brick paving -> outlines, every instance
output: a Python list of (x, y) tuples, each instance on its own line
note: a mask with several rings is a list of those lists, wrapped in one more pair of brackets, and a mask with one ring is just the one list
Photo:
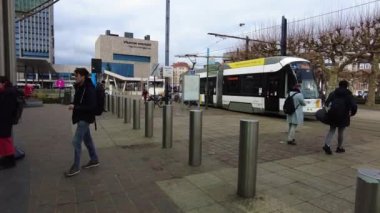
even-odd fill
[[(239, 131), (239, 119), (258, 119), (260, 123), (259, 163), (265, 170), (271, 172), (281, 171), (291, 165), (301, 165), (305, 161), (312, 161), (316, 158), (301, 158), (297, 156), (312, 155), (321, 152), (321, 146), (327, 127), (315, 121), (308, 121), (297, 132), (298, 146), (289, 146), (281, 142), (286, 138), (286, 125), (283, 118), (253, 115), (226, 111), (212, 108), (204, 112), (203, 122), (203, 144), (202, 167), (189, 167), (187, 164), (189, 112), (177, 105), (174, 112), (174, 143), (172, 149), (165, 150), (161, 149), (161, 109), (155, 109), (155, 135), (152, 139), (144, 138), (144, 122), (142, 113), (141, 130), (132, 130), (131, 124), (123, 124), (122, 119), (117, 119), (110, 112), (98, 119), (99, 131), (93, 133), (101, 162), (101, 167), (88, 170), (82, 170), (80, 174), (72, 178), (63, 178), (63, 172), (70, 167), (73, 155), (71, 143), (72, 135), (71, 115), (66, 106), (56, 105), (46, 105), (40, 108), (26, 108), (22, 123), (15, 128), (16, 141), (25, 149), (28, 157), (18, 163), (17, 168), (6, 171), (0, 171), (0, 194), (0, 206), (3, 212), (180, 212), (185, 211), (156, 183), (161, 181), (178, 180), (188, 176), (237, 167)], [(371, 119), (372, 112), (367, 111), (361, 118), (356, 119), (346, 136), (347, 140), (346, 147), (348, 151), (355, 145), (364, 144), (378, 139), (380, 133), (377, 129), (380, 119)], [(88, 157), (84, 147), (82, 163), (87, 162)], [(307, 165), (301, 168), (303, 172), (309, 172)], [(326, 168), (320, 164), (321, 176)], [(221, 206), (211, 206), (216, 212)], [(266, 182), (259, 187), (264, 187), (271, 183)], [(307, 204), (302, 204), (299, 208), (307, 208)], [(318, 172), (313, 166), (312, 172)]]

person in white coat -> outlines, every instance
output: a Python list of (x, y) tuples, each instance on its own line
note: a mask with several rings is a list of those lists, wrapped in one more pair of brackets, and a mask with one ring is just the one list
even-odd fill
[(300, 90), (301, 89), (301, 85), (300, 84), (296, 84), (290, 92), (288, 96), (293, 96), (291, 95), (295, 94), (293, 97), (294, 105), (296, 109), (294, 113), (290, 115), (287, 115), (287, 122), (289, 127), (288, 132), (287, 144), (292, 145), (296, 145), (295, 138), (295, 133), (296, 129), (299, 125), (303, 124), (304, 119), (303, 106), (305, 106), (304, 98)]

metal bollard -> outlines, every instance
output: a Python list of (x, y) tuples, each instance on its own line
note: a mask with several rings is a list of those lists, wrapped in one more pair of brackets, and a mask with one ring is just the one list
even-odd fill
[(189, 165), (194, 166), (199, 166), (201, 165), (202, 145), (202, 111), (200, 110), (191, 110), (190, 113), (190, 131), (189, 152)]
[(140, 129), (140, 100), (138, 100), (134, 99), (133, 102), (133, 129)]
[(108, 97), (110, 96), (107, 94), (105, 96), (105, 102), (104, 109), (107, 111), (109, 111), (109, 106), (108, 108), (109, 101)]
[(131, 110), (132, 112), (131, 107), (132, 109), (131, 104), (131, 99), (127, 97), (124, 100), (124, 106), (125, 104), (124, 112), (125, 110), (124, 115), (124, 123), (130, 123), (131, 121)]
[(121, 116), (121, 96), (119, 96), (121, 95), (117, 96), (117, 118), (120, 118)]
[(163, 127), (162, 144), (162, 148), (170, 148), (172, 147), (173, 129), (173, 106), (171, 105), (164, 105), (163, 108)]
[(111, 111), (113, 115), (115, 112), (115, 97), (113, 94), (111, 97)]
[(380, 186), (379, 188), (380, 180), (380, 170), (374, 169), (369, 169), (359, 168), (358, 173), (356, 190), (355, 209), (355, 213), (365, 213), (380, 212)]
[(250, 198), (255, 196), (256, 187), (257, 165), (258, 141), (259, 126), (259, 122), (255, 120), (240, 120), (240, 128), (239, 151), (238, 176), (238, 187), (237, 194), (242, 197), (246, 198)]
[(145, 103), (145, 137), (153, 137), (153, 125), (154, 103), (153, 101), (149, 101)]

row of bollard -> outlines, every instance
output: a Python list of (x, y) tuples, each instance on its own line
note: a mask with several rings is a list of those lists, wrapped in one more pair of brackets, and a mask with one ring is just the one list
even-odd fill
[[(240, 197), (251, 198), (255, 196), (257, 171), (258, 140), (259, 130), (259, 122), (255, 120), (246, 120), (242, 119), (240, 123), (239, 153), (237, 193)], [(380, 170), (366, 169), (358, 169), (355, 205), (355, 213), (361, 213), (380, 212)], [(190, 166), (200, 166), (202, 159), (202, 110), (190, 110), (190, 117), (189, 152), (189, 157), (188, 162)], [(114, 96), (106, 95), (105, 107), (119, 118), (124, 117), (124, 123), (131, 123), (131, 103), (132, 99), (120, 96)], [(163, 107), (163, 121), (162, 148), (171, 148), (173, 137), (173, 108), (170, 104)], [(153, 132), (154, 102), (145, 102), (145, 137), (153, 137)], [(133, 99), (133, 129), (140, 129), (140, 100)]]
[[(241, 120), (240, 123), (239, 159), (238, 176), (238, 186), (237, 195), (244, 197), (254, 197), (256, 186), (256, 173), (258, 141), (258, 121), (246, 120)], [(106, 109), (114, 114), (120, 119), (122, 115), (124, 119), (124, 123), (131, 123), (131, 109), (133, 109), (133, 129), (140, 129), (140, 100), (134, 99), (127, 97), (106, 95)], [(190, 115), (189, 153), (188, 164), (191, 166), (200, 166), (202, 161), (202, 110), (191, 110)], [(170, 104), (163, 107), (163, 121), (162, 148), (172, 148), (173, 132), (173, 108)], [(154, 102), (145, 102), (145, 137), (153, 137), (153, 132)]]

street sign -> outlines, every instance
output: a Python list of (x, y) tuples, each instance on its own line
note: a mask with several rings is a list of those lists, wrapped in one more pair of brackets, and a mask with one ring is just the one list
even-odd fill
[(196, 75), (186, 75), (184, 76), (183, 87), (183, 100), (186, 101), (198, 101), (200, 96), (200, 77)]
[(159, 63), (155, 63), (152, 65), (151, 76), (154, 76), (159, 77), (160, 75), (159, 67)]
[(189, 70), (189, 74), (191, 75), (195, 75), (195, 70)]
[(173, 67), (169, 66), (165, 66), (164, 68), (163, 66), (163, 77), (171, 77), (169, 78), (173, 77)]

